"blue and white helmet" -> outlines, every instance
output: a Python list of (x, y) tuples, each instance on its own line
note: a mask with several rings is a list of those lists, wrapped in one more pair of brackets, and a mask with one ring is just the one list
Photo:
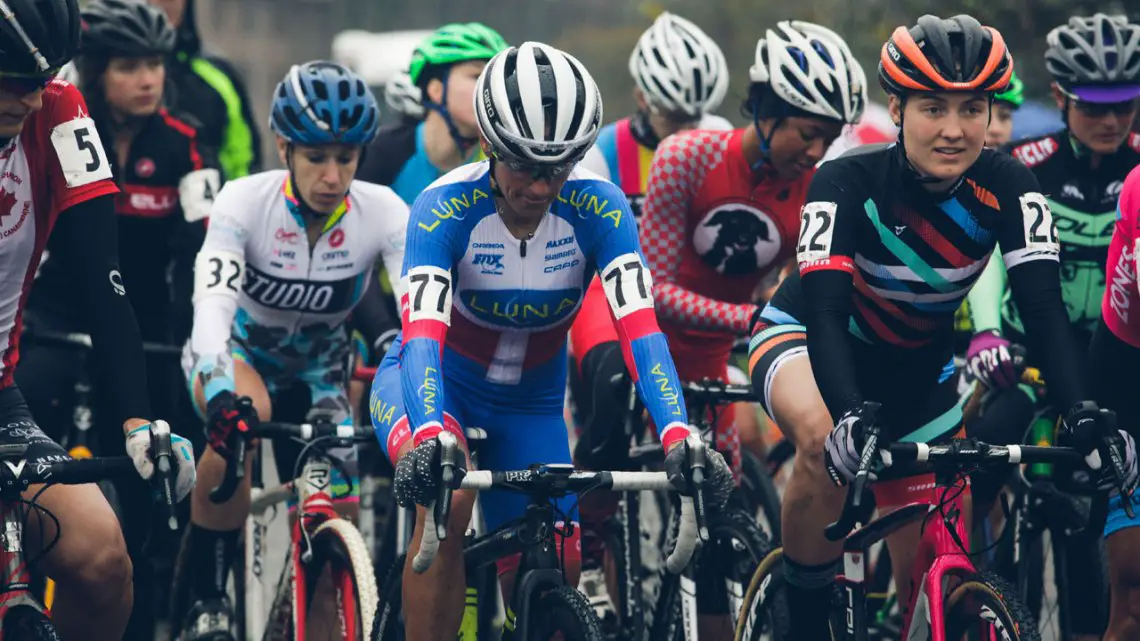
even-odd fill
[(291, 143), (316, 146), (331, 144), (366, 145), (374, 138), (379, 127), (380, 113), (375, 96), (362, 78), (342, 65), (325, 61), (314, 61), (299, 65), (294, 65), (276, 88), (269, 121), (270, 129)]

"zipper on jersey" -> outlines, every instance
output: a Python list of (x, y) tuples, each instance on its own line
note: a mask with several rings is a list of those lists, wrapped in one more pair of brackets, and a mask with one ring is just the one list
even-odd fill
[(520, 257), (525, 259), (526, 255), (526, 247), (527, 239), (522, 239), (520, 245)]

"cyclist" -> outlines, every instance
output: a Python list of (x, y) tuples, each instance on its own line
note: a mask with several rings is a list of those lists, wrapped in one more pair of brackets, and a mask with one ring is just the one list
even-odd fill
[[(1134, 433), (1140, 421), (1140, 409), (1131, 374), (1140, 363), (1140, 333), (1132, 304), (1140, 301), (1137, 279), (1136, 244), (1140, 236), (1140, 168), (1134, 168), (1126, 178), (1119, 201), (1118, 216), (1108, 256), (1108, 287), (1104, 293), (1102, 320), (1094, 333), (1090, 347), (1091, 381), (1099, 402), (1117, 408), (1120, 424)], [(1140, 633), (1140, 596), (1137, 585), (1138, 561), (1135, 551), (1140, 545), (1140, 520), (1127, 518), (1119, 496), (1113, 496), (1104, 532), (1108, 556), (1110, 599), (1110, 617), (1104, 640), (1111, 641), (1136, 638)], [(1134, 493), (1132, 503), (1137, 506), (1137, 497)]]
[[(1089, 18), (1075, 18), (1051, 31), (1047, 39), (1046, 66), (1054, 78), (1053, 93), (1066, 127), (1057, 132), (1012, 143), (1003, 148), (1029, 167), (1042, 187), (1054, 217), (1061, 246), (1061, 281), (1071, 332), (1081, 348), (1086, 348), (1098, 319), (1105, 286), (1105, 267), (1121, 186), (1129, 171), (1140, 163), (1140, 136), (1130, 132), (1139, 107), (1135, 96), (1140, 95), (1140, 45), (1120, 52), (1114, 43), (1140, 42), (1140, 25), (1098, 13)], [(982, 439), (1000, 443), (1019, 442), (1033, 415), (1032, 395), (1018, 392), (1008, 349), (1011, 342), (1024, 344), (1024, 318), (1006, 290), (1006, 278), (1000, 265), (995, 264), (986, 270), (968, 298), (976, 332), (967, 352), (968, 367), (985, 383), (1009, 391), (993, 400), (1001, 413), (991, 410), (970, 429)], [(1070, 540), (1066, 558), (1070, 560), (1068, 578), (1075, 596), (1089, 599), (1088, 603), (1074, 602), (1073, 630), (1079, 634), (1098, 638), (1104, 627), (1103, 593), (1098, 550), (1079, 537)], [(981, 503), (992, 501), (990, 488), (976, 488)], [(1028, 363), (1035, 366), (1042, 358), (1031, 350)]]
[(169, 62), (168, 75), (169, 102), (175, 111), (193, 119), (200, 127), (200, 138), (212, 148), (216, 148), (226, 179), (236, 178), (261, 170), (261, 140), (251, 110), (250, 102), (243, 81), (231, 62), (221, 56), (205, 53), (197, 27), (195, 0), (148, 0), (165, 11), (177, 35), (174, 55)]
[[(75, 87), (53, 76), (74, 55), (79, 39), (80, 15), (76, 0), (5, 0), (5, 18), (0, 24), (0, 232), (4, 269), (0, 339), (4, 351), (0, 376), (0, 443), (28, 445), (27, 459), (32, 466), (66, 459), (68, 454), (40, 430), (12, 377), (18, 363), (24, 304), (45, 244), (50, 237), (57, 257), (70, 271), (76, 304), (85, 310), (86, 328), (92, 336), (97, 373), (108, 391), (110, 416), (122, 425), (127, 450), (143, 478), (152, 477), (154, 466), (149, 453), (153, 427), (144, 417), (150, 414), (144, 359), (138, 327), (118, 266), (118, 239), (115, 233), (114, 184), (109, 163), (82, 96)], [(30, 487), (26, 496), (54, 515), (54, 525), (45, 527), (46, 520), (28, 519), (23, 539), (29, 557), (42, 558), (42, 570), (59, 581), (52, 618), (62, 641), (122, 639), (132, 602), (131, 566), (117, 518), (96, 484), (76, 486)], [(178, 464), (177, 495), (182, 498), (194, 484), (193, 451), (186, 439), (172, 437)]]
[[(845, 495), (833, 486), (850, 480), (858, 467), (867, 412), (863, 399), (880, 402), (884, 440), (932, 442), (955, 437), (962, 429), (952, 361), (952, 316), (998, 243), (1025, 323), (1030, 347), (1050, 346), (1039, 352), (1051, 396), (1092, 465), (1100, 466), (1097, 454), (1114, 442), (1112, 454), (1130, 462), (1125, 483), (1135, 484), (1135, 443), (1126, 434), (1122, 444), (1087, 395), (1080, 366), (1082, 357), (1071, 337), (1059, 291), (1057, 242), (1048, 205), (1031, 171), (1007, 156), (983, 148), (992, 96), (1008, 85), (1013, 63), (999, 32), (964, 14), (944, 20), (927, 14), (912, 27), (898, 27), (882, 49), (878, 75), (901, 135), (894, 145), (864, 147), (823, 165), (812, 180), (797, 246), (799, 273), (790, 275), (756, 319), (751, 347), (752, 379), (769, 413), (796, 444), (797, 455), (784, 500), (783, 535), (791, 639), (829, 639), (828, 618), (818, 614), (829, 601), (841, 545), (823, 537), (825, 526), (839, 515)], [(920, 527), (917, 523), (888, 538), (900, 604), (910, 603), (909, 576)], [(926, 497), (933, 478), (903, 480), (876, 486), (876, 502), (881, 511)]]
[(996, 148), (1009, 142), (1012, 137), (1014, 112), (1020, 108), (1024, 101), (1024, 85), (1015, 72), (1011, 77), (1009, 85), (1004, 91), (995, 94), (991, 118), (986, 135), (986, 147)]
[[(488, 434), (478, 453), (484, 469), (522, 469), (534, 463), (570, 463), (563, 412), (567, 365), (565, 336), (593, 271), (609, 274), (606, 291), (635, 383), (663, 438), (667, 470), (680, 483), (686, 467), (684, 447), (677, 447), (690, 432), (673, 364), (655, 319), (650, 274), (637, 242), (631, 209), (617, 186), (575, 166), (598, 137), (602, 101), (592, 77), (578, 60), (548, 45), (528, 42), (495, 55), (478, 78), (475, 95), (481, 146), (489, 160), (453, 170), (424, 192), (413, 206), (402, 282), (410, 288), (403, 299), (404, 336), (386, 355), (372, 387), (372, 417), (380, 443), (396, 466), (394, 491), (401, 505), (429, 505), (437, 494), (439, 434), (446, 429), (465, 443), (463, 426), (481, 426)], [(405, 612), (408, 638), (454, 640), (463, 613), (464, 577), (461, 536), (470, 518), (474, 496), (461, 491), (454, 496), (448, 536), (431, 571), (419, 576), (407, 568), (404, 577)], [(515, 493), (487, 494), (482, 503), (486, 526), (491, 529), (521, 515), (526, 498)], [(709, 452), (710, 504), (722, 504), (731, 488), (731, 473), (720, 454)], [(575, 533), (562, 544), (568, 583), (576, 584), (580, 562)], [(504, 594), (511, 595), (517, 558), (499, 563)], [(425, 511), (420, 507), (409, 557), (419, 548)], [(573, 519), (572, 496), (557, 505), (567, 520)], [(572, 254), (552, 258), (546, 255), (552, 247)]]
[(480, 23), (456, 23), (442, 26), (422, 41), (414, 50), (408, 73), (413, 85), (420, 90), (424, 116), (421, 121), (410, 121), (383, 128), (369, 147), (368, 154), (358, 173), (359, 179), (390, 187), (410, 205), (425, 188), (445, 173), (467, 162), (481, 159), (472, 97), (475, 81), (488, 60), (508, 45), (496, 31)]
[[(215, 199), (205, 242), (196, 259), (193, 329), (184, 360), (193, 398), (208, 427), (208, 446), (199, 464), (202, 483), (193, 496), (190, 528), (180, 569), (185, 572), (192, 601), (182, 639), (228, 639), (229, 605), (225, 597), (225, 581), (249, 507), (249, 482), (245, 482), (228, 502), (214, 505), (207, 495), (223, 478), (226, 462), (244, 421), (267, 420), (286, 396), (281, 392), (298, 383), (307, 388), (313, 410), (340, 424), (352, 425), (352, 414), (345, 390), (349, 342), (345, 319), (359, 300), (379, 259), (394, 275), (402, 258), (408, 207), (388, 188), (352, 180), (364, 147), (375, 135), (380, 115), (374, 96), (359, 75), (331, 62), (311, 62), (293, 67), (275, 89), (270, 121), (280, 160), (288, 169), (268, 171), (227, 183)], [(296, 450), (278, 442), (277, 470), (293, 471)], [(346, 491), (349, 480), (336, 472), (330, 482), (338, 500), (355, 500)], [(242, 398), (251, 398), (257, 417), (249, 416), (238, 406)], [(353, 475), (352, 451), (345, 452), (348, 473)]]
[[(129, 249), (120, 259), (120, 272), (134, 304), (143, 340), (166, 344), (184, 341), (189, 331), (193, 258), (205, 234), (204, 220), (213, 196), (220, 187), (220, 175), (212, 153), (198, 145), (196, 130), (162, 108), (164, 69), (163, 57), (173, 51), (174, 33), (162, 11), (145, 3), (123, 0), (96, 0), (84, 6), (81, 47), (75, 61), (82, 90), (120, 192), (115, 196), (119, 245)], [(32, 412), (59, 439), (65, 426), (73, 423), (71, 396), (83, 365), (80, 355), (72, 349), (31, 345), (24, 353), (16, 378)], [(58, 237), (47, 243), (45, 260), (27, 303), (27, 323), (37, 328), (67, 332), (83, 332), (87, 310), (74, 305), (75, 284), (64, 255), (57, 251)], [(134, 579), (140, 606), (133, 609), (130, 637), (153, 637), (151, 566), (141, 553), (150, 529), (151, 488), (128, 480), (116, 484), (125, 537), (135, 566)], [(177, 382), (181, 376), (176, 361), (165, 355), (147, 357), (150, 406), (158, 415), (181, 416)], [(104, 443), (100, 452), (114, 456), (118, 443)]]

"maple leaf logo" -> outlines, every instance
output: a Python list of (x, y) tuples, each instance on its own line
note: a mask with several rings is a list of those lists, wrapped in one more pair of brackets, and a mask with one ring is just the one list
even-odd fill
[(9, 192), (1, 187), (0, 188), (0, 221), (3, 221), (4, 217), (10, 214), (17, 201), (15, 194)]

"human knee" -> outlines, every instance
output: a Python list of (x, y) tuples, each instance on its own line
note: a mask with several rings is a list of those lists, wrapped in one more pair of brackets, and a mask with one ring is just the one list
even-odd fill
[(69, 585), (84, 593), (91, 602), (111, 604), (122, 600), (124, 594), (128, 594), (133, 580), (133, 567), (120, 529), (116, 521), (88, 523), (81, 527), (81, 535), (69, 537), (59, 544), (68, 546), (63, 552), (64, 566), (53, 570), (53, 574), (62, 585)]

